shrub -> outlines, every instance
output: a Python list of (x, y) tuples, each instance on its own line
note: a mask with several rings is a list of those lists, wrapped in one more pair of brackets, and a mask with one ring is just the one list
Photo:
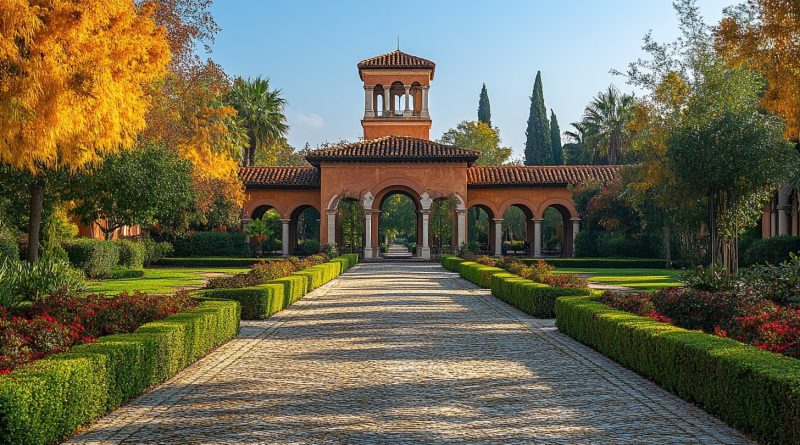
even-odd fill
[(175, 255), (179, 257), (211, 257), (215, 256), (226, 257), (240, 257), (249, 255), (249, 246), (246, 241), (246, 234), (239, 232), (199, 232), (182, 239), (176, 239), (173, 246)]
[(144, 253), (143, 266), (149, 266), (155, 264), (164, 258), (173, 255), (174, 251), (172, 244), (166, 241), (158, 242), (148, 238), (142, 240), (141, 244), (144, 246)]
[(797, 383), (800, 379), (800, 361), (760, 350), (733, 340), (687, 330), (616, 310), (585, 297), (563, 297), (556, 301), (556, 325), (560, 331), (593, 348), (680, 396), (699, 405), (728, 423), (754, 436), (764, 443), (785, 444), (800, 443), (800, 399)]
[(680, 274), (680, 279), (686, 286), (696, 290), (707, 291), (712, 291), (733, 290), (736, 285), (736, 278), (728, 272), (722, 264), (714, 264), (708, 267), (698, 266), (691, 268)]
[(29, 263), (25, 261), (13, 260), (6, 260), (0, 267), (0, 297), (3, 306), (9, 307), (22, 300), (32, 300), (37, 301), (49, 296), (71, 294), (80, 292), (85, 288), (82, 273), (72, 267), (66, 262), (42, 256), (36, 263)]
[(284, 285), (273, 283), (268, 283), (253, 286), (231, 289), (210, 289), (202, 292), (202, 296), (206, 298), (232, 300), (239, 302), (241, 306), (241, 318), (244, 320), (256, 320), (265, 319), (282, 310), (289, 305), (284, 296)]
[(12, 230), (0, 225), (0, 263), (6, 259), (19, 260), (20, 256), (19, 250), (14, 233)]
[(262, 259), (257, 258), (214, 257), (179, 258), (170, 257), (160, 259), (154, 263), (160, 266), (183, 267), (249, 267)]
[(310, 255), (320, 253), (321, 249), (319, 241), (311, 239), (307, 239), (302, 242), (298, 247), (298, 254), (305, 255)]
[(134, 242), (129, 240), (118, 240), (116, 243), (119, 249), (119, 265), (130, 268), (136, 269), (144, 267), (145, 251), (145, 246), (141, 243)]
[(19, 369), (6, 376), (0, 376), (0, 405), (4, 408), (0, 420), (0, 436), (2, 443), (40, 445), (54, 443), (71, 434), (79, 427), (95, 419), (154, 385), (166, 380), (183, 368), (238, 333), (238, 303), (222, 301), (204, 302), (190, 312), (174, 315), (168, 318), (142, 326), (136, 333), (111, 336), (92, 343), (73, 348), (70, 352), (56, 355)]
[(493, 295), (528, 314), (538, 318), (551, 318), (555, 316), (554, 308), (556, 299), (563, 296), (589, 295), (591, 291), (573, 288), (558, 288), (539, 283), (508, 273), (493, 274), (491, 290)]
[(83, 269), (85, 274), (89, 277), (105, 277), (109, 275), (114, 267), (119, 263), (119, 249), (117, 245), (110, 241), (99, 240), (87, 238), (81, 238), (68, 241), (64, 243), (64, 247), (69, 257), (69, 261), (75, 266)]
[(762, 264), (765, 263), (778, 264), (789, 259), (789, 253), (796, 253), (800, 252), (800, 237), (782, 236), (777, 236), (764, 239), (755, 240), (745, 252), (742, 257), (744, 265)]
[(450, 271), (454, 272), (458, 272), (460, 263), (464, 262), (465, 260), (459, 257), (450, 255), (443, 255), (441, 259), (442, 264), (444, 268)]
[(800, 257), (793, 253), (789, 253), (790, 259), (779, 264), (753, 265), (741, 274), (742, 286), (765, 298), (784, 305), (790, 301), (800, 299)]
[(112, 271), (108, 277), (110, 279), (126, 279), (139, 278), (144, 276), (144, 269), (131, 269), (126, 267), (116, 266)]
[[(627, 258), (548, 258), (544, 261), (558, 268), (637, 268), (658, 269), (667, 267), (665, 259)], [(527, 258), (520, 260), (524, 263), (529, 264), (540, 260)], [(681, 264), (673, 262), (673, 267), (677, 267)]]
[(205, 287), (208, 289), (233, 289), (254, 286), (262, 283), (258, 276), (250, 273), (240, 273), (232, 275), (213, 277), (208, 280)]

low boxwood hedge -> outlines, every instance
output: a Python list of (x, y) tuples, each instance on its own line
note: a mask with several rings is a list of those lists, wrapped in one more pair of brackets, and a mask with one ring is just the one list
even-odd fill
[(242, 319), (249, 320), (265, 319), (284, 309), (303, 296), (308, 292), (332, 280), (357, 262), (358, 255), (336, 257), (329, 262), (310, 267), (286, 277), (270, 281), (266, 284), (234, 289), (209, 289), (201, 291), (200, 297), (210, 299), (226, 299), (238, 301), (241, 305)]
[(243, 258), (221, 257), (169, 257), (156, 260), (155, 265), (159, 266), (180, 267), (207, 267), (211, 268), (218, 267), (248, 267), (262, 260), (269, 261), (269, 258)]
[(643, 317), (612, 309), (590, 297), (563, 297), (556, 301), (556, 324), (559, 330), (630, 368), (683, 398), (699, 405), (731, 425), (754, 436), (764, 443), (777, 444), (800, 444), (800, 360), (760, 350), (733, 340), (684, 329)]
[(250, 250), (246, 235), (241, 232), (198, 232), (190, 235), (185, 238), (174, 239), (173, 244), (175, 255), (179, 257), (241, 257), (249, 254)]
[[(634, 258), (543, 258), (546, 262), (558, 268), (632, 268), (655, 269), (661, 269), (666, 268), (666, 260), (662, 259)], [(537, 258), (525, 258), (521, 260), (523, 263), (530, 264), (540, 260)], [(678, 267), (674, 264), (673, 267)]]
[(0, 443), (33, 445), (54, 443), (73, 433), (76, 429), (124, 403), (152, 386), (164, 381), (186, 366), (237, 334), (239, 326), (239, 305), (231, 301), (209, 301), (202, 303), (194, 310), (144, 325), (134, 333), (103, 337), (96, 342), (79, 346), (66, 353), (54, 355), (0, 377)]
[(788, 236), (775, 236), (768, 238), (755, 240), (745, 251), (742, 257), (742, 265), (749, 266), (755, 264), (762, 264), (767, 263), (774, 264), (778, 264), (789, 259), (789, 253), (798, 253), (800, 250), (800, 237)]
[(443, 255), (441, 259), (442, 266), (446, 269), (453, 272), (459, 272), (459, 267), (460, 263), (464, 262), (465, 260), (457, 256), (449, 255)]

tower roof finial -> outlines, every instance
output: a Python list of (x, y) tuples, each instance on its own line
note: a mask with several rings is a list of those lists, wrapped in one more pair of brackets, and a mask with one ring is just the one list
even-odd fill
[(401, 50), (400, 49), (400, 39), (398, 34), (397, 39), (397, 51)]

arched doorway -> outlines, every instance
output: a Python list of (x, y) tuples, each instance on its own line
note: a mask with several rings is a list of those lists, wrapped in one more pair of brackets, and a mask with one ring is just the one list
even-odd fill
[(431, 252), (434, 258), (438, 257), (443, 254), (447, 254), (458, 253), (457, 232), (457, 215), (456, 210), (459, 202), (453, 197), (435, 199), (432, 204), (430, 210), (429, 235)]
[(570, 212), (567, 208), (559, 204), (553, 204), (544, 209), (543, 213), (541, 233), (541, 250), (542, 256), (559, 257), (569, 257), (573, 256), (573, 231)]
[(359, 200), (352, 198), (343, 198), (337, 203), (336, 224), (336, 241), (338, 251), (344, 253), (362, 253), (365, 240), (365, 225), (364, 210), (362, 205)]
[(281, 214), (273, 207), (269, 205), (262, 205), (255, 208), (251, 215), (251, 225), (255, 222), (261, 227), (260, 236), (250, 236), (250, 244), (251, 250), (255, 255), (260, 256), (280, 255), (282, 252), (282, 231)]
[(298, 207), (292, 212), (289, 224), (289, 237), (290, 243), (289, 253), (295, 255), (311, 255), (320, 251), (320, 214), (318, 210), (312, 206), (308, 205), (303, 205)]
[(380, 199), (378, 207), (379, 211), (377, 232), (381, 256), (389, 257), (404, 257), (418, 254), (417, 246), (421, 239), (421, 220), (418, 216), (420, 209), (418, 200), (410, 190), (397, 189), (383, 193)]
[(472, 205), (467, 212), (467, 249), (475, 253), (491, 255), (494, 243), (494, 234), (495, 228), (493, 223), (494, 215), (491, 209), (484, 205)]
[(502, 233), (503, 237), (502, 252), (505, 255), (529, 255), (532, 251), (531, 249), (534, 232), (533, 221), (533, 212), (526, 206), (519, 204), (513, 204), (506, 208), (502, 216), (503, 221), (502, 226)]

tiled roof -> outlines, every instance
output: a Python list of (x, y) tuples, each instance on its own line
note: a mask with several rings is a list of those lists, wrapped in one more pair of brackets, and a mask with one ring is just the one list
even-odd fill
[(276, 187), (320, 187), (320, 177), (318, 169), (311, 167), (281, 167), (271, 166), (269, 167), (240, 167), (239, 172), (239, 176), (247, 187), (259, 188), (259, 186)]
[(482, 166), (472, 167), (467, 170), (467, 180), (469, 186), (520, 185), (578, 184), (590, 180), (599, 181), (605, 183), (611, 182), (618, 177), (619, 166), (597, 165), (599, 166)]
[(313, 165), (319, 165), (321, 161), (370, 162), (404, 162), (423, 161), (466, 162), (470, 164), (476, 161), (479, 156), (479, 152), (418, 138), (399, 136), (389, 136), (312, 151), (306, 156), (306, 160)]
[(435, 63), (429, 60), (416, 56), (405, 53), (399, 50), (396, 50), (391, 52), (363, 60), (358, 63), (359, 70), (368, 69), (394, 68), (409, 69), (421, 68), (435, 70)]

